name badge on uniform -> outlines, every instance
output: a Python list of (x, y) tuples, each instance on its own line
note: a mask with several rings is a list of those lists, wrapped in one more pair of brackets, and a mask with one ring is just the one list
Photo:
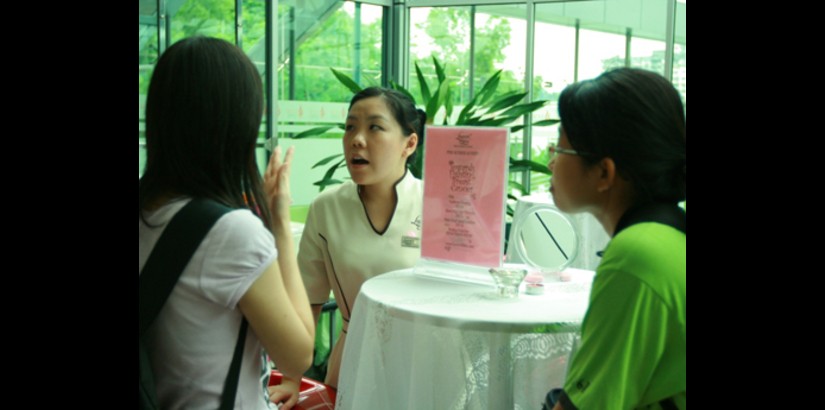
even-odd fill
[(401, 236), (401, 246), (411, 248), (420, 248), (420, 239), (415, 231), (409, 231), (405, 234)]

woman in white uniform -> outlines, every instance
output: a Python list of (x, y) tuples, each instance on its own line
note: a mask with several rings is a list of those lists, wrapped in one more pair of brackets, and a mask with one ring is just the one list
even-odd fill
[(423, 190), (422, 182), (411, 174), (406, 166), (412, 161), (426, 121), (426, 113), (416, 109), (413, 102), (402, 93), (389, 89), (370, 87), (356, 94), (350, 102), (343, 141), (344, 154), (351, 179), (333, 189), (322, 192), (310, 206), (299, 249), (298, 262), (307, 289), (316, 324), (322, 308), (332, 290), (343, 318), (343, 330), (330, 356), (325, 383), (336, 388), (350, 315), (361, 286), (367, 279), (394, 270), (412, 267), (420, 257), (420, 236)]

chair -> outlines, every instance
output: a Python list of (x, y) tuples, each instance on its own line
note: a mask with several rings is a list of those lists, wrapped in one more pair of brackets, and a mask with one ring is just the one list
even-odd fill
[(325, 379), (329, 357), (343, 324), (335, 299), (331, 299), (323, 305), (316, 329), (314, 356), (313, 365), (304, 373), (305, 377), (321, 380)]
[(337, 302), (332, 298), (322, 306), (321, 314), (329, 313), (329, 345), (331, 349), (335, 344), (337, 332), (336, 331), (336, 315), (338, 307)]
[[(323, 383), (316, 379), (324, 380), (326, 373), (326, 368), (330, 352), (336, 340), (337, 332), (341, 326), (335, 316), (341, 316), (335, 299), (331, 299), (322, 306), (321, 316), (316, 331), (315, 356), (313, 364), (301, 380), (299, 395), (299, 403), (293, 409), (300, 410), (333, 410), (336, 400), (336, 389)], [(269, 382), (270, 387), (281, 383), (283, 375), (277, 370), (272, 370)], [(328, 328), (325, 321), (329, 322)]]

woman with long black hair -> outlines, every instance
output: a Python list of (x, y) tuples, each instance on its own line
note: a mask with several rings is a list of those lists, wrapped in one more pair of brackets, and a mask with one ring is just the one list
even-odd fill
[[(301, 377), (311, 363), (315, 329), (305, 289), (297, 265), (289, 220), (290, 193), (288, 180), (292, 150), (281, 161), (279, 148), (275, 150), (262, 181), (255, 159), (255, 146), (262, 118), (263, 90), (258, 71), (241, 49), (223, 40), (198, 36), (178, 41), (163, 53), (155, 67), (148, 92), (146, 110), (146, 168), (139, 184), (139, 266), (142, 271), (150, 254), (171, 218), (194, 198), (211, 200), (233, 209), (221, 217), (209, 231), (189, 261), (159, 315), (147, 331), (146, 342), (161, 409), (218, 409), (226, 377), (243, 319), (248, 323), (234, 409), (274, 409), (274, 403), (283, 402), (285, 410), (296, 405)], [(267, 391), (270, 370), (262, 352), (263, 347), (284, 375), (283, 383)]]

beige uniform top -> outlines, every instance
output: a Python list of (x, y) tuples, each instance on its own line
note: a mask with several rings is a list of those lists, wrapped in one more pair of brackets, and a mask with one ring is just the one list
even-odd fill
[(338, 385), (338, 373), (350, 316), (361, 286), (368, 279), (383, 273), (414, 266), (420, 256), (420, 243), (423, 190), (423, 183), (408, 171), (396, 185), (398, 204), (384, 232), (376, 231), (369, 220), (355, 183), (348, 181), (333, 189), (322, 192), (310, 206), (299, 249), (298, 262), (311, 304), (322, 304), (328, 301), (332, 289), (344, 321), (343, 331), (330, 356), (325, 383), (334, 386)]

